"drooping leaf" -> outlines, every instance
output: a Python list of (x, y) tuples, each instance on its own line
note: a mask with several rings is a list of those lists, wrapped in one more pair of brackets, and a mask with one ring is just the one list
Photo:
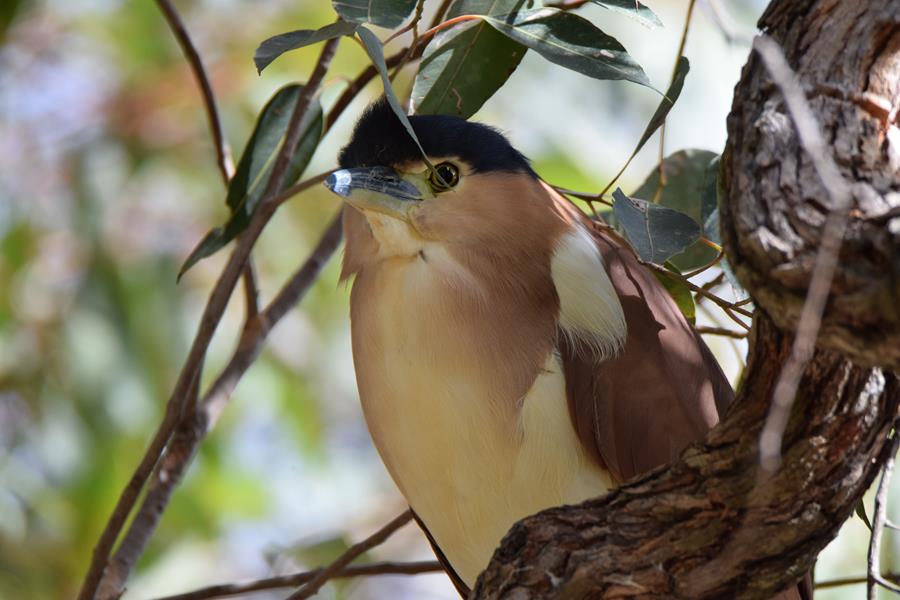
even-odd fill
[(519, 43), (536, 51), (549, 61), (596, 79), (613, 80), (623, 79), (651, 87), (649, 80), (643, 70), (618, 41), (604, 33), (587, 20), (577, 15), (552, 8), (542, 8), (522, 11), (512, 15), (487, 15), (482, 18), (497, 30)]
[(358, 24), (340, 20), (317, 30), (297, 30), (277, 35), (264, 40), (257, 49), (254, 55), (254, 62), (259, 73), (260, 73), (279, 56), (285, 52), (344, 35), (352, 35), (356, 30)]
[(427, 47), (413, 84), (412, 103), (415, 112), (419, 114), (445, 114), (468, 118), (473, 114), (501, 87), (516, 68), (526, 52), (526, 48), (503, 35), (485, 23), (479, 21), (469, 26), (440, 33)]
[(416, 0), (333, 0), (332, 5), (335, 11), (344, 19), (358, 24), (367, 23), (387, 28), (393, 28), (398, 26), (406, 20), (412, 13), (416, 5)]
[(681, 252), (695, 242), (700, 237), (700, 227), (693, 218), (679, 211), (638, 199), (629, 198), (618, 187), (613, 194), (614, 201), (613, 210), (617, 220), (637, 253), (642, 259), (661, 265), (672, 256)]
[(666, 91), (665, 95), (661, 100), (659, 105), (647, 125), (631, 157), (637, 154), (650, 138), (657, 129), (662, 125), (681, 93), (685, 79), (689, 71), (690, 67), (689, 60), (683, 56), (679, 58), (676, 70), (675, 75), (670, 86)]
[(651, 29), (662, 27), (662, 23), (654, 12), (646, 6), (635, 0), (590, 0), (594, 3), (614, 11), (623, 13), (635, 19), (644, 25)]
[[(283, 146), (288, 122), (303, 86), (298, 84), (292, 84), (279, 89), (263, 109), (238, 164), (235, 174), (230, 182), (225, 202), (231, 210), (231, 215), (225, 224), (210, 231), (192, 251), (179, 272), (179, 278), (195, 263), (219, 250), (246, 228), (262, 197), (277, 155)], [(306, 167), (322, 135), (323, 119), (321, 105), (315, 100), (305, 123), (301, 124), (302, 134), (296, 150), (292, 156), (281, 189), (285, 189), (296, 181)]]
[[(685, 282), (678, 278), (654, 271), (654, 274), (666, 289), (675, 302), (678, 307), (689, 323), (694, 324), (696, 320), (696, 308), (692, 292)], [(670, 261), (666, 261), (663, 266), (673, 273), (682, 273)]]
[(365, 27), (359, 27), (357, 32), (381, 78), (386, 98), (392, 109), (421, 152), (424, 161), (429, 168), (433, 168), (428, 159), (413, 129), (411, 124), (396, 95), (391, 84), (383, 52), (382, 45), (375, 34)]
[[(714, 197), (710, 198), (705, 192), (707, 175), (711, 161), (718, 156), (710, 151), (689, 149), (676, 152), (667, 157), (662, 163), (665, 185), (660, 184), (659, 168), (655, 167), (644, 182), (632, 195), (679, 211), (688, 215), (698, 223), (705, 223), (709, 216), (716, 206)], [(672, 262), (683, 271), (693, 270), (715, 259), (716, 251), (705, 244), (697, 243), (680, 255), (672, 258)]]

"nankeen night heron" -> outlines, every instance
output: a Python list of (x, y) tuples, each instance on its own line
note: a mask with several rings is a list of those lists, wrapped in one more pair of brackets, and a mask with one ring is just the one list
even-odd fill
[[(493, 128), (449, 116), (414, 116), (409, 119), (434, 169), (427, 168), (419, 149), (383, 99), (365, 111), (326, 186), (345, 200), (343, 278), (355, 277), (351, 295), (352, 346), (358, 386), (367, 424), (380, 455), (461, 592), (472, 585), (512, 523), (541, 509), (597, 497), (629, 478), (674, 459), (687, 444), (702, 438), (733, 399), (733, 392), (710, 350), (687, 322), (662, 285), (615, 240), (598, 231), (589, 220), (535, 174), (528, 161)], [(793, 589), (783, 598), (800, 598)]]

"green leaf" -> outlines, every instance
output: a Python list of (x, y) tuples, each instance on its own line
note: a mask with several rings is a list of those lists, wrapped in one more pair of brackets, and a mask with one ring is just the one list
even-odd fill
[(616, 12), (621, 12), (637, 20), (642, 24), (651, 29), (662, 27), (662, 23), (653, 11), (636, 0), (590, 0), (594, 3)]
[(367, 23), (388, 28), (397, 27), (411, 15), (416, 5), (416, 0), (333, 0), (332, 5), (335, 11), (344, 19), (358, 24)]
[(516, 68), (527, 50), (481, 21), (471, 26), (451, 30), (438, 34), (427, 47), (415, 78), (411, 97), (414, 111), (419, 114), (445, 114), (468, 118), (473, 114), (501, 87)]
[(518, 12), (525, 4), (525, 0), (455, 0), (448, 9), (445, 21), (462, 15), (506, 15)]
[[(689, 323), (694, 324), (696, 319), (696, 308), (692, 292), (686, 283), (680, 278), (668, 276), (655, 270), (654, 275), (666, 289), (675, 302), (678, 307)], [(682, 273), (669, 261), (665, 261), (664, 267), (673, 273)]]
[[(229, 183), (226, 202), (231, 209), (231, 216), (225, 224), (212, 230), (204, 237), (187, 258), (179, 273), (179, 278), (198, 261), (213, 254), (233, 239), (246, 228), (262, 197), (277, 155), (282, 148), (289, 120), (303, 86), (298, 84), (292, 84), (279, 89), (263, 109), (239, 162), (234, 176)], [(291, 160), (280, 191), (295, 183), (306, 167), (321, 138), (323, 126), (322, 106), (315, 100), (305, 123), (301, 125), (303, 132)]]
[(618, 187), (613, 194), (614, 201), (613, 210), (617, 220), (637, 253), (644, 260), (658, 264), (662, 264), (672, 256), (681, 252), (695, 242), (700, 237), (700, 226), (689, 216), (681, 212), (642, 200), (629, 198)]
[[(711, 167), (710, 162), (718, 156), (710, 151), (692, 149), (679, 151), (667, 157), (662, 164), (666, 184), (661, 186), (658, 167), (653, 169), (645, 181), (632, 195), (679, 211), (690, 216), (698, 223), (705, 223), (709, 216), (716, 206), (715, 197), (710, 197), (706, 192), (706, 180)], [(696, 243), (683, 254), (672, 258), (672, 262), (683, 271), (692, 270), (710, 262), (716, 257), (716, 251), (705, 244)]]
[(4, 2), (0, 3), (0, 41), (3, 41), (6, 32), (9, 28), (17, 14), (24, 4), (21, 0), (4, 0)]
[(394, 91), (390, 81), (381, 43), (375, 34), (365, 27), (360, 27), (357, 32), (381, 78), (386, 98), (392, 109), (421, 152), (425, 164), (431, 169), (433, 168), (424, 151), (413, 129), (411, 124)]
[(259, 73), (278, 57), (285, 52), (337, 37), (354, 34), (358, 24), (341, 20), (316, 30), (296, 30), (271, 37), (261, 42), (254, 55), (254, 62)]
[(670, 86), (667, 90), (659, 105), (647, 125), (636, 147), (631, 156), (632, 159), (646, 143), (657, 129), (662, 125), (681, 93), (686, 76), (690, 69), (690, 65), (688, 59), (682, 55), (679, 60), (676, 69), (675, 75)]
[(863, 499), (860, 499), (857, 505), (855, 510), (855, 514), (862, 520), (870, 531), (872, 530), (872, 526), (870, 521), (867, 515), (865, 505)]
[(620, 43), (597, 28), (587, 20), (577, 15), (551, 8), (541, 8), (503, 16), (489, 15), (481, 17), (497, 30), (523, 45), (536, 51), (550, 61), (593, 78), (607, 80), (626, 80), (650, 87), (650, 82), (643, 70), (631, 57)]

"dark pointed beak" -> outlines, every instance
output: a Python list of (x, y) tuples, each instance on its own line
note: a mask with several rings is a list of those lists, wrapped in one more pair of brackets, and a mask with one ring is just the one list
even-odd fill
[(405, 218), (410, 207), (423, 198), (423, 194), (415, 184), (405, 179), (395, 170), (380, 166), (343, 169), (334, 172), (323, 182), (326, 187), (356, 208), (380, 212), (396, 218)]

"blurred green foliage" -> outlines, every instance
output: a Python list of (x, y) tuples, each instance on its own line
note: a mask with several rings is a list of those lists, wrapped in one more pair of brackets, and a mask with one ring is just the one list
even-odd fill
[[(224, 253), (202, 260), (175, 286), (179, 266), (208, 229), (227, 220), (225, 198), (196, 85), (155, 3), (106, 0), (1, 0), (0, 5), (0, 599), (71, 598), (81, 582), (93, 545), (158, 422)], [(175, 494), (125, 596), (134, 598), (180, 591), (198, 585), (317, 566), (397, 513), (403, 504), (373, 452), (358, 409), (349, 354), (346, 287), (338, 285), (338, 262), (334, 259), (300, 306), (279, 325)], [(504, 90), (487, 104), (485, 120), (506, 128), (547, 180), (573, 189), (598, 190), (621, 165), (660, 98), (656, 94), (562, 76), (537, 58), (527, 56)], [(204, 59), (218, 97), (225, 133), (233, 149), (243, 148), (260, 109), (277, 88), (308, 75), (319, 49), (308, 48), (285, 54), (258, 76), (251, 57), (260, 40), (293, 28), (317, 29), (334, 20), (330, 2), (200, 0), (176, 3)], [(722, 143), (725, 126), (711, 127), (707, 102), (715, 102), (722, 120), (745, 48), (733, 54), (707, 50), (721, 36), (709, 22), (691, 33), (699, 51), (669, 131), (672, 148)], [(263, 235), (254, 254), (263, 297), (269, 299), (309, 251), (337, 207), (327, 192), (314, 190), (285, 205)], [(326, 597), (425, 597), (453, 597), (446, 580), (435, 575), (428, 584), (351, 583), (324, 590)], [(368, 60), (358, 44), (343, 42), (321, 99), (327, 107)], [(227, 359), (242, 318), (241, 300), (234, 299), (211, 349), (203, 380), (207, 383)], [(327, 170), (365, 98), (359, 100), (315, 153), (308, 174)], [(852, 541), (824, 558), (835, 575), (860, 573), (864, 534), (854, 529)], [(400, 546), (386, 546), (385, 557), (397, 559), (428, 556), (422, 539), (410, 528)], [(666, 81), (672, 65), (669, 53), (644, 51), (640, 58), (654, 82)], [(661, 0), (652, 5), (666, 24), (680, 20), (684, 6), (677, 0)], [(639, 157), (621, 186), (631, 190), (656, 159)], [(761, 8), (761, 2), (737, 2), (747, 24)], [(673, 26), (652, 35), (672, 47), (680, 32)], [(394, 81), (402, 95), (410, 92), (413, 76), (407, 70)], [(598, 6), (593, 15), (614, 30), (618, 17)], [(566, 110), (541, 108), (551, 88)], [(616, 37), (646, 34), (628, 23)]]

